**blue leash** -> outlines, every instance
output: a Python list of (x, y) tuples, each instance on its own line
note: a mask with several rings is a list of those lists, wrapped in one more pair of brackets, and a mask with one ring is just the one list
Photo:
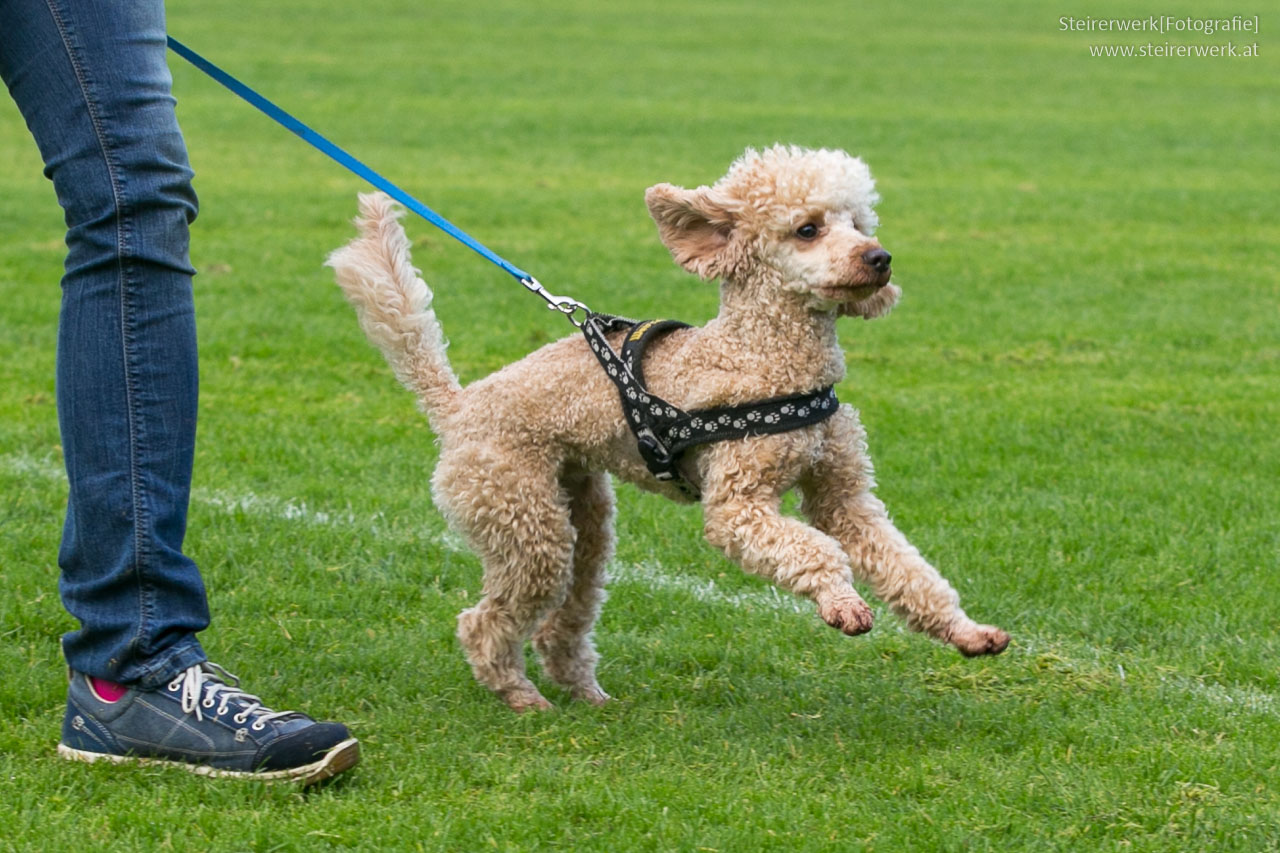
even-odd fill
[(350, 171), (384, 192), (427, 221), (517, 279), (521, 284), (547, 301), (550, 308), (565, 314), (576, 327), (581, 325), (573, 315), (579, 310), (590, 313), (586, 306), (570, 298), (550, 295), (533, 276), (504, 259), (421, 202), (332, 142), (257, 92), (169, 35), (168, 44), (173, 51), (272, 119)]

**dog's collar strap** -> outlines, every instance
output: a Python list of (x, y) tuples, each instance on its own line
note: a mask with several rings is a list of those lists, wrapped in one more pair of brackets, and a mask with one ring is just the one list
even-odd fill
[[(642, 365), (644, 350), (655, 337), (688, 325), (674, 320), (635, 321), (592, 312), (582, 324), (583, 333), (604, 370), (619, 392), (624, 416), (637, 441), (639, 451), (651, 473), (660, 481), (673, 482), (692, 499), (699, 497), (696, 488), (681, 477), (678, 466), (684, 450), (700, 444), (791, 431), (823, 421), (839, 409), (833, 386), (799, 394), (777, 397), (741, 405), (699, 409), (686, 412), (649, 392), (644, 385)], [(605, 334), (626, 329), (621, 352), (615, 353)]]

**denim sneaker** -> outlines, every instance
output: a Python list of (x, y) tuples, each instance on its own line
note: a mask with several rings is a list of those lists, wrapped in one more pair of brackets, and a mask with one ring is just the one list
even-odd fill
[(327, 779), (354, 766), (360, 760), (359, 745), (342, 723), (318, 722), (300, 712), (277, 712), (263, 706), (259, 699), (240, 690), (238, 679), (217, 665), (207, 662), (186, 669), (163, 687), (152, 690), (125, 689), (113, 702), (102, 696), (84, 674), (72, 671), (59, 755), (70, 760), (175, 764), (202, 775), (217, 777), (240, 777), (271, 781), (287, 780), (309, 785)]

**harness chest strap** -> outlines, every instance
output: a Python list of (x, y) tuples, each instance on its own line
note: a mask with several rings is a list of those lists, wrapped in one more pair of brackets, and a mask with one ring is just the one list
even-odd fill
[[(640, 453), (651, 473), (660, 481), (675, 482), (689, 497), (698, 498), (696, 489), (679, 475), (678, 465), (683, 452), (696, 445), (790, 431), (823, 421), (838, 410), (838, 402), (832, 386), (805, 393), (772, 398), (747, 404), (684, 411), (648, 391), (643, 382), (642, 360), (645, 348), (657, 336), (688, 325), (674, 320), (636, 321), (592, 312), (582, 324), (584, 335), (604, 370), (618, 390), (625, 418), (637, 441)], [(621, 329), (627, 330), (620, 353), (614, 353), (605, 334)]]

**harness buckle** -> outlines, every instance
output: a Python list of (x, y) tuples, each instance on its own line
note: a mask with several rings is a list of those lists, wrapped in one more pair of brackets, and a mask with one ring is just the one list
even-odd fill
[(668, 448), (662, 444), (650, 427), (642, 426), (634, 430), (637, 442), (646, 461), (656, 462), (664, 466), (671, 462), (672, 457)]

